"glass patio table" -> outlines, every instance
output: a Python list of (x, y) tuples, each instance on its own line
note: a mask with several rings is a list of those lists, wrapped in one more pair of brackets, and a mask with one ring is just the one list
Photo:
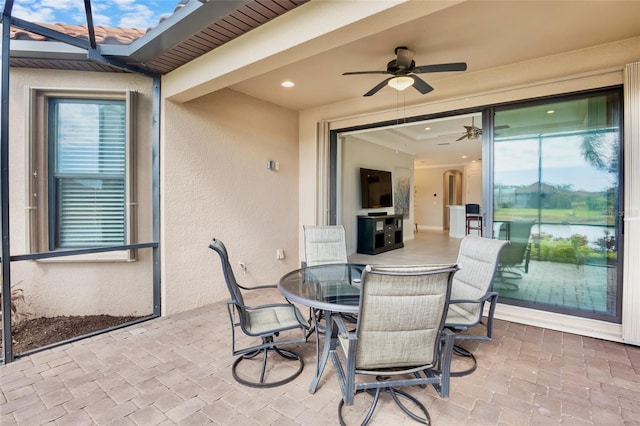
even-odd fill
[(335, 348), (337, 337), (337, 329), (332, 325), (331, 316), (338, 313), (353, 314), (358, 313), (360, 293), (360, 277), (366, 265), (358, 264), (328, 264), (301, 268), (285, 274), (279, 281), (278, 288), (281, 294), (288, 300), (311, 308), (324, 311), (325, 321), (325, 340), (322, 354), (320, 354), (320, 339), (318, 331), (318, 319), (316, 314), (312, 315), (316, 333), (316, 371), (309, 390), (311, 394), (315, 393), (328, 358), (331, 349)]

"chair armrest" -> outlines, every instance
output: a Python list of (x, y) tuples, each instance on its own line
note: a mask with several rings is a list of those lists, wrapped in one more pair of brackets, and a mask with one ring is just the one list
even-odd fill
[(277, 308), (281, 307), (285, 308), (296, 309), (296, 306), (290, 303), (273, 303), (271, 304), (257, 305), (255, 306), (239, 305), (243, 308), (249, 311), (271, 308)]
[(270, 288), (277, 288), (277, 284), (263, 285), (251, 287), (241, 286), (243, 285), (238, 284), (238, 287), (244, 290), (249, 290), (247, 291), (254, 290)]
[(497, 299), (498, 293), (496, 292), (488, 292), (480, 298), (478, 299), (454, 299), (450, 300), (449, 304), (474, 303), (481, 303), (485, 302), (490, 299), (494, 298)]
[(339, 316), (337, 315), (333, 316), (332, 314), (331, 319), (338, 327), (338, 333), (343, 335), (347, 338), (351, 333), (344, 322), (344, 320)]
[(225, 303), (228, 305), (233, 305), (241, 309), (244, 309), (249, 311), (261, 309), (266, 308), (271, 308), (286, 307), (292, 309), (296, 309), (296, 306), (291, 303), (276, 303), (260, 305), (251, 306), (242, 304), (230, 300)]

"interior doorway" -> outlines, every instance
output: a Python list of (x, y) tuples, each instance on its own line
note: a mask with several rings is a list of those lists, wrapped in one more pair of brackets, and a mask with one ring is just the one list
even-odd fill
[(442, 220), (443, 222), (443, 230), (450, 230), (450, 220), (449, 205), (462, 205), (462, 171), (452, 169), (446, 171), (443, 175), (443, 194), (445, 194), (445, 201), (442, 212), (443, 216)]

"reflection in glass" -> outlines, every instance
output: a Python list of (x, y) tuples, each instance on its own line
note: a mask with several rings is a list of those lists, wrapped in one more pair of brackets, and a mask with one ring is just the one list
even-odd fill
[(610, 321), (619, 321), (617, 272), (618, 234), (620, 142), (620, 97), (617, 91), (496, 112), (495, 127), (503, 126), (494, 139), (494, 237), (512, 241), (502, 254), (494, 286), (504, 302)]

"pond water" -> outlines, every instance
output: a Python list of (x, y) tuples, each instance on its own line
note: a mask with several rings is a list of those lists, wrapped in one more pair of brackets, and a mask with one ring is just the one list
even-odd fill
[[(615, 236), (615, 227), (588, 225), (556, 224), (546, 224), (535, 224), (531, 230), (532, 234), (542, 234), (542, 233), (553, 236), (553, 238), (570, 238), (571, 236), (576, 234), (586, 236), (588, 242), (593, 246), (598, 240), (607, 236)], [(501, 222), (494, 222), (494, 235), (498, 235), (498, 233)]]

